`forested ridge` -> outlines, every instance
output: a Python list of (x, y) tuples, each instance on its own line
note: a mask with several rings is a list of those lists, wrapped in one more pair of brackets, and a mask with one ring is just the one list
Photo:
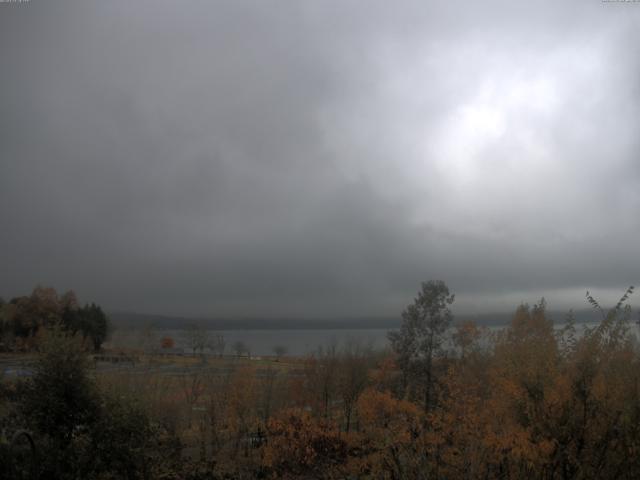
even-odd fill
[[(354, 479), (556, 479), (636, 478), (640, 477), (640, 350), (628, 301), (634, 290), (630, 287), (613, 309), (605, 309), (589, 293), (586, 300), (601, 319), (594, 327), (576, 326), (571, 313), (554, 325), (544, 302), (517, 307), (508, 326), (495, 333), (468, 321), (456, 322), (449, 308), (456, 299), (443, 281), (424, 282), (414, 301), (402, 312), (401, 329), (389, 332), (389, 350), (377, 352), (355, 341), (325, 347), (304, 358), (212, 358), (199, 354), (177, 359), (144, 355), (131, 370), (99, 370), (89, 354), (100, 346), (91, 328), (81, 326), (99, 306), (80, 307), (70, 296), (39, 288), (31, 296), (1, 304), (2, 322), (22, 349), (37, 352), (32, 377), (2, 380), (0, 418), (3, 433), (0, 450), (5, 479), (32, 468), (33, 478), (90, 479), (219, 479), (223, 478)], [(39, 460), (31, 465), (28, 454), (19, 457), (11, 436), (25, 430), (33, 440)], [(27, 312), (43, 320), (26, 328)], [(168, 364), (174, 366), (173, 374), (162, 373)]]

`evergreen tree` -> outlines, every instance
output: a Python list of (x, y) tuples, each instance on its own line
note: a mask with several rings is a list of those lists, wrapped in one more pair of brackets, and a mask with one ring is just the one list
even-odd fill
[(430, 410), (433, 400), (433, 386), (434, 380), (433, 363), (434, 357), (440, 350), (445, 332), (450, 325), (453, 317), (449, 307), (454, 302), (454, 296), (443, 281), (431, 281), (422, 283), (420, 291), (412, 304), (406, 307), (402, 314), (403, 321), (399, 331), (389, 332), (388, 336), (392, 347), (397, 356), (399, 365), (402, 370), (406, 388), (408, 381), (412, 379), (417, 380), (421, 384), (423, 391), (425, 412)]

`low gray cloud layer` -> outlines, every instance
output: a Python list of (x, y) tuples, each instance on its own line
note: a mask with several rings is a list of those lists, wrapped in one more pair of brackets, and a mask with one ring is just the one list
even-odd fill
[(606, 303), (640, 278), (640, 6), (627, 3), (576, 2), (484, 2), (471, 5), (436, 2), (150, 1), (35, 1), (0, 4), (0, 294), (7, 297), (28, 291), (37, 283), (76, 289), (81, 299), (98, 301), (109, 308), (169, 314), (225, 316), (395, 315), (411, 299), (421, 280), (441, 277), (457, 292), (459, 310), (498, 310), (545, 295), (555, 307), (581, 306), (585, 287), (601, 293)]

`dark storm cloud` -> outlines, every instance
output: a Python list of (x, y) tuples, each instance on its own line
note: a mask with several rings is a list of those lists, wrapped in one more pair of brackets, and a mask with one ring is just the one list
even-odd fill
[(32, 1), (25, 4), (0, 4), (0, 215), (0, 292), (6, 297), (27, 291), (37, 282), (77, 290), (82, 299), (99, 301), (110, 308), (187, 315), (393, 315), (410, 300), (421, 279), (444, 278), (458, 294), (459, 309), (507, 308), (544, 294), (560, 306), (579, 305), (585, 287), (609, 295), (638, 280), (637, 239), (640, 233), (640, 57), (639, 10), (632, 5), (576, 2), (534, 2), (516, 7), (513, 2), (484, 2), (473, 7), (426, 2), (233, 2)]

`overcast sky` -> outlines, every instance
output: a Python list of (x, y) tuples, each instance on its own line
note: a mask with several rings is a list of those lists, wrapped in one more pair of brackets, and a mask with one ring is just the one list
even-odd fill
[(187, 316), (385, 316), (398, 314), (426, 279), (444, 279), (456, 295), (457, 312), (509, 310), (545, 295), (552, 308), (585, 307), (586, 288), (607, 304), (640, 280), (640, 3), (604, 3), (598, 0), (505, 2), (363, 1), (296, 1), (32, 0), (26, 3), (0, 3), (0, 297), (28, 293), (37, 283), (76, 291), (82, 301), (97, 301), (108, 309)]

